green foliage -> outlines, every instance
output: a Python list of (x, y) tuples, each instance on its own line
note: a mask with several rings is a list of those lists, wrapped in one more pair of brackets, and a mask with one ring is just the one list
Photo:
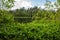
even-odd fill
[(0, 29), (0, 38), (4, 40), (60, 40), (60, 22), (59, 22), (52, 20), (48, 21), (50, 20), (37, 20), (35, 21), (34, 21), (30, 23), (25, 24), (17, 23), (10, 23), (6, 24), (2, 27)]
[(14, 0), (0, 0), (0, 9), (4, 9), (5, 10), (12, 7), (14, 4)]
[[(41, 8), (39, 9), (38, 7), (28, 8), (29, 9), (21, 8), (21, 9), (13, 10), (13, 11), (0, 10), (0, 40), (60, 40), (60, 9), (58, 9), (57, 11), (53, 11), (53, 10), (44, 10), (44, 9), (42, 9)], [(14, 2), (14, 0), (8, 0), (4, 3), (4, 0), (1, 0), (4, 6), (8, 7), (8, 8), (11, 7), (12, 5), (11, 5)], [(10, 4), (11, 3), (11, 4)], [(10, 4), (10, 5), (9, 4)]]
[(60, 0), (57, 0), (57, 2), (60, 6)]
[(2, 27), (6, 24), (14, 22), (14, 16), (7, 11), (3, 10), (0, 10), (0, 27)]
[(50, 10), (46, 10), (40, 9), (36, 7), (32, 8), (26, 9), (23, 8), (11, 11), (1, 10), (0, 11), (0, 40), (60, 40), (60, 9), (59, 9), (56, 11)]
[[(14, 15), (15, 21), (23, 22), (24, 22), (25, 19), (25, 22), (31, 21), (32, 19), (32, 21), (35, 20), (41, 20), (41, 19), (45, 20), (43, 19), (48, 20), (56, 20), (60, 18), (58, 18), (60, 14), (59, 13), (59, 9), (56, 13), (54, 10), (46, 10), (35, 7), (33, 8), (25, 9), (23, 8), (11, 11), (9, 12), (12, 13)], [(31, 20), (30, 21), (30, 19), (31, 19)], [(21, 20), (22, 21), (20, 21), (20, 20)]]
[(13, 21), (14, 19), (13, 15), (9, 13), (9, 12), (4, 10), (0, 10), (0, 14), (3, 19), (5, 18), (5, 19), (9, 21)]

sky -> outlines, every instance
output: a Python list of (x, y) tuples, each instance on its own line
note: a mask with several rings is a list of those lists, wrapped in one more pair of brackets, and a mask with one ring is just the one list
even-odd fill
[[(39, 7), (44, 8), (44, 4), (47, 2), (44, 0), (15, 0), (14, 5), (15, 6), (11, 8), (12, 10), (17, 9), (19, 9), (23, 7), (28, 8), (36, 6)], [(53, 3), (57, 1), (55, 0), (48, 0), (51, 1)]]

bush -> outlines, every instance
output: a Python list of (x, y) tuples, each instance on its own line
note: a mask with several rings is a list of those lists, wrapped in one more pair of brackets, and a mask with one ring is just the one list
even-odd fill
[(60, 22), (54, 21), (47, 21), (49, 20), (45, 21), (40, 21), (39, 19), (39, 22), (35, 21), (30, 23), (21, 24), (23, 23), (10, 23), (3, 25), (5, 26), (0, 27), (0, 39), (5, 40), (60, 40)]

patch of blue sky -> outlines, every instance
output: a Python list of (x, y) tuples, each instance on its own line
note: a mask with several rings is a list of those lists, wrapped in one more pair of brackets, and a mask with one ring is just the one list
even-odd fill
[[(47, 2), (44, 0), (29, 0), (31, 1), (33, 6), (36, 6), (45, 4)], [(50, 0), (48, 1), (55, 2), (56, 2), (56, 0)]]

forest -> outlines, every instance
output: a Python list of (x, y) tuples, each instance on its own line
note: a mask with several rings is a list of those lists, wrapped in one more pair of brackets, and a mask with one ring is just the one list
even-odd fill
[[(57, 11), (53, 10), (47, 10), (39, 8), (36, 6), (35, 7), (26, 9), (23, 7), (19, 9), (13, 10), (5, 10), (5, 6), (7, 9), (12, 7), (14, 0), (8, 0), (5, 4), (4, 0), (2, 1), (1, 1), (3, 5), (4, 6), (0, 7), (0, 40), (60, 40), (60, 9), (59, 7)], [(59, 0), (58, 1), (59, 5), (60, 4)], [(12, 5), (8, 5), (9, 3)], [(7, 2), (8, 4), (6, 4)]]

